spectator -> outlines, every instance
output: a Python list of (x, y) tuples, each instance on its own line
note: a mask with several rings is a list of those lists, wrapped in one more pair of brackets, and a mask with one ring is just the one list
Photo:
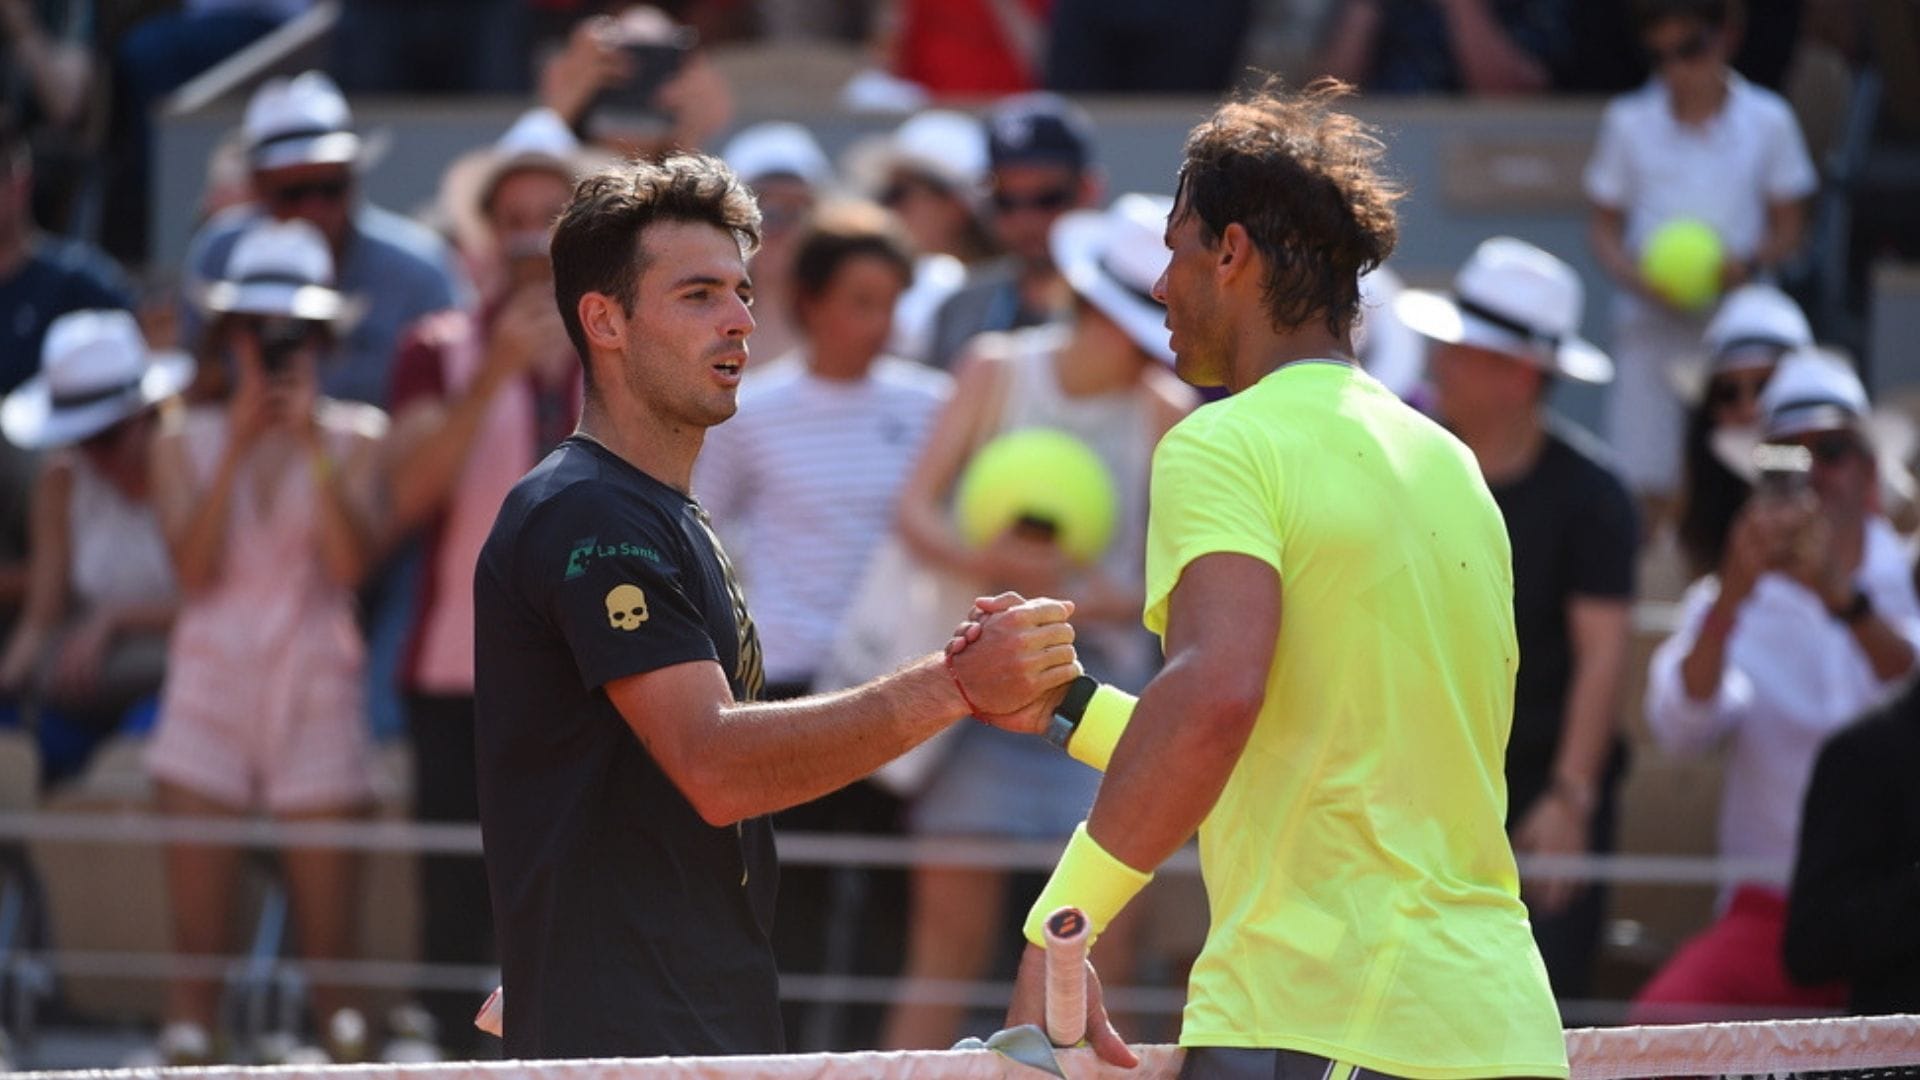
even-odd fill
[[(1725, 741), (1729, 750), (1719, 818), (1719, 853), (1724, 857), (1788, 859), (1793, 853), (1802, 807), (1817, 750), (1827, 736), (1885, 698), (1912, 669), (1920, 616), (1904, 545), (1874, 507), (1877, 465), (1863, 424), (1869, 411), (1865, 390), (1848, 365), (1830, 354), (1809, 350), (1789, 353), (1761, 396), (1765, 440), (1806, 450), (1810, 496), (1769, 490), (1752, 498), (1734, 522), (1719, 575), (1693, 584), (1684, 599), (1680, 630), (1658, 648), (1650, 664), (1646, 718), (1658, 745), (1672, 753), (1698, 753)], [(1842, 996), (1829, 987), (1804, 988), (1790, 984), (1781, 957), (1787, 897), (1770, 883), (1739, 883), (1710, 927), (1684, 944), (1638, 995), (1635, 1011), (1643, 1018), (1681, 1018), (1700, 1005), (1766, 1007), (1836, 1005)]]
[(1787, 970), (1798, 984), (1819, 985), (1842, 979), (1849, 984), (1848, 1010), (1863, 1015), (1912, 1013), (1920, 1009), (1920, 939), (1914, 914), (1920, 905), (1920, 810), (1912, 780), (1920, 767), (1920, 685), (1915, 682), (1889, 704), (1835, 733), (1820, 750), (1807, 792), (1787, 916), (1784, 955)]
[(1046, 88), (1063, 93), (1219, 94), (1232, 83), (1252, 14), (1253, 0), (1202, 0), (1198, 3), (1170, 4), (1153, 0), (1055, 0), (1047, 39)]
[[(1579, 277), (1564, 262), (1523, 241), (1500, 237), (1482, 243), (1456, 277), (1451, 297), (1410, 289), (1395, 305), (1404, 321), (1434, 341), (1430, 364), (1440, 419), (1471, 448), (1506, 523), (1511, 545), (1516, 636), (1521, 648), (1511, 731), (1506, 747), (1507, 825), (1516, 853), (1557, 856), (1611, 852), (1618, 782), (1624, 768), (1618, 711), (1630, 630), (1637, 537), (1632, 500), (1590, 435), (1550, 415), (1544, 400), (1560, 377), (1598, 384), (1611, 377), (1611, 364), (1601, 352), (1577, 336), (1584, 298)], [(1567, 879), (1529, 880), (1524, 891), (1535, 939), (1558, 997), (1587, 998), (1605, 907), (1604, 890)]]
[(1574, 44), (1569, 25), (1573, 3), (1559, 0), (1357, 0), (1334, 18), (1322, 63), (1324, 73), (1363, 87), (1367, 92), (1390, 94), (1451, 93), (1498, 96), (1546, 91), (1555, 64)]
[(1092, 205), (1099, 198), (1100, 182), (1093, 160), (1093, 133), (1090, 119), (1077, 106), (1052, 94), (1027, 94), (998, 103), (986, 119), (992, 223), (996, 239), (1009, 255), (1004, 266), (981, 270), (969, 284), (946, 301), (935, 316), (929, 362), (943, 369), (950, 368), (968, 341), (977, 333), (1017, 329), (1063, 319), (1071, 304), (1071, 293), (1054, 263), (1048, 239), (1053, 225), (1069, 210)]
[[(186, 275), (191, 290), (219, 280), (239, 237), (263, 220), (307, 220), (327, 239), (340, 289), (362, 301), (364, 309), (320, 374), (322, 390), (328, 397), (385, 406), (394, 349), (402, 329), (423, 315), (465, 303), (465, 287), (444, 243), (424, 228), (383, 209), (357, 200), (355, 170), (363, 143), (352, 130), (349, 105), (326, 75), (309, 71), (293, 79), (271, 79), (252, 95), (243, 122), (256, 204), (217, 215), (195, 237), (188, 253)], [(182, 313), (188, 341), (201, 333), (200, 313), (190, 307)]]
[[(472, 195), (495, 237), (488, 247), (498, 264), (487, 276), (501, 283), (477, 317), (456, 309), (430, 315), (410, 330), (398, 350), (392, 395), (394, 420), (387, 451), (387, 485), (395, 531), (426, 529), (427, 539), (422, 596), (401, 675), (412, 750), (414, 817), (421, 822), (478, 822), (473, 722), (473, 575), (479, 551), (509, 488), (574, 428), (580, 411), (580, 376), (554, 301), (548, 242), (551, 224), (566, 206), (579, 168), (578, 143), (552, 113), (535, 109), (500, 138)], [(422, 958), (433, 963), (487, 963), (493, 954), (493, 928), (484, 866), (469, 856), (429, 856), (420, 873)], [(470, 994), (434, 993), (426, 1001), (448, 1050), (463, 1056), (474, 1051)]]
[(149, 501), (148, 452), (159, 407), (190, 383), (194, 364), (185, 355), (150, 354), (131, 313), (119, 310), (69, 312), (56, 320), (48, 335), (41, 370), (0, 404), (0, 426), (10, 443), (31, 451), (46, 451), (33, 492), (31, 559), (26, 607), (0, 654), (0, 692), (25, 702), (35, 712), (46, 779), (55, 781), (78, 771), (95, 742), (116, 730), (128, 709), (159, 691), (167, 637), (178, 603), (172, 568)]
[[(162, 812), (228, 818), (260, 811), (287, 820), (342, 820), (360, 816), (373, 794), (373, 768), (365, 702), (364, 648), (354, 611), (354, 591), (373, 560), (372, 522), (377, 444), (387, 425), (379, 409), (322, 396), (319, 370), (348, 301), (336, 290), (327, 240), (312, 224), (262, 221), (238, 238), (223, 277), (207, 290), (212, 342), (235, 367), (229, 403), (194, 409), (161, 430), (153, 449), (153, 500), (185, 598), (172, 635), (159, 724), (147, 754)], [(340, 849), (296, 848), (280, 852), (301, 953), (309, 960), (344, 960), (353, 946), (359, 859)], [(238, 848), (182, 843), (167, 847), (168, 887), (177, 952), (200, 957), (225, 954), (242, 852)], [(219, 1001), (219, 984), (204, 978), (179, 978), (170, 985), (162, 1051), (173, 1060), (206, 1058)], [(346, 1030), (342, 990), (321, 980), (311, 987), (310, 1001), (329, 1031)]]
[(1724, 300), (1705, 331), (1704, 342), (1709, 355), (1703, 367), (1678, 367), (1681, 397), (1694, 402), (1687, 420), (1683, 482), (1678, 537), (1692, 576), (1704, 576), (1722, 564), (1728, 532), (1752, 489), (1742, 472), (1729, 467), (1759, 439), (1760, 396), (1780, 360), (1788, 351), (1813, 345), (1812, 331), (1804, 314), (1791, 298), (1770, 284), (1741, 286)]
[(891, 58), (893, 74), (925, 89), (935, 98), (985, 97), (1018, 93), (1037, 88), (1045, 58), (1048, 12), (1053, 0), (894, 0), (880, 17), (884, 37), (879, 50)]
[(1648, 0), (1641, 8), (1641, 41), (1656, 63), (1652, 81), (1609, 104), (1584, 180), (1592, 207), (1591, 239), (1596, 259), (1623, 291), (1616, 299), (1612, 342), (1619, 362), (1618, 381), (1607, 403), (1608, 438), (1620, 456), (1629, 486), (1647, 501), (1653, 525), (1664, 519), (1678, 484), (1682, 454), (1682, 408), (1669, 387), (1669, 365), (1696, 350), (1703, 329), (1699, 318), (1673, 306), (1645, 281), (1639, 266), (1640, 251), (1655, 230), (1676, 219), (1698, 219), (1714, 228), (1726, 252), (1720, 287), (1729, 290), (1774, 272), (1800, 246), (1805, 200), (1816, 188), (1816, 177), (1791, 109), (1779, 96), (1749, 83), (1727, 66), (1732, 47), (1727, 0)]
[(724, 78), (698, 47), (697, 35), (653, 6), (619, 3), (607, 5), (619, 14), (593, 16), (576, 23), (564, 49), (550, 58), (540, 71), (539, 99), (569, 123), (583, 142), (600, 146), (626, 158), (649, 158), (673, 148), (701, 148), (730, 124), (733, 113), (732, 93)]
[(0, 127), (15, 126), (30, 136), (36, 165), (49, 182), (35, 191), (34, 215), (58, 233), (72, 232), (76, 223), (75, 196), (89, 181), (99, 140), (97, 127), (98, 67), (92, 48), (95, 35), (94, 3), (84, 0), (0, 0)]
[[(902, 492), (898, 526), (907, 545), (927, 563), (981, 581), (989, 594), (1005, 587), (1027, 595), (1065, 596), (1075, 602), (1076, 645), (1087, 673), (1128, 689), (1141, 688), (1156, 669), (1155, 651), (1138, 618), (1143, 606), (1147, 480), (1152, 447), (1195, 403), (1195, 393), (1173, 376), (1164, 309), (1148, 296), (1168, 259), (1162, 236), (1172, 202), (1162, 197), (1127, 194), (1106, 211), (1081, 211), (1061, 218), (1052, 235), (1053, 256), (1074, 292), (1073, 321), (1061, 326), (1034, 327), (979, 339), (960, 368), (956, 386)], [(982, 549), (962, 541), (943, 502), (975, 450), (998, 433), (1055, 427), (1085, 442), (1107, 468), (1120, 501), (1114, 538), (1095, 564), (1079, 565), (1054, 544), (1012, 528)], [(961, 729), (936, 775), (910, 811), (910, 827), (919, 835), (1056, 839), (1068, 836), (1091, 804), (1100, 776), (1041, 741), (995, 734), (983, 724)], [(993, 958), (1008, 875), (994, 870), (923, 866), (914, 870), (907, 974), (917, 980), (976, 979)], [(895, 1005), (883, 1044), (906, 1049), (951, 1045), (963, 1010), (955, 1006), (908, 1000)], [(1102, 970), (1125, 982), (1131, 931), (1125, 923), (1104, 929)]]
[(80, 242), (49, 237), (36, 229), (30, 208), (35, 184), (28, 147), (21, 133), (0, 123), (0, 393), (10, 393), (35, 373), (48, 327), (57, 316), (75, 310), (132, 307), (132, 296), (119, 269), (99, 251)]
[(737, 177), (751, 189), (762, 214), (762, 244), (749, 263), (755, 290), (755, 328), (751, 341), (751, 350), (762, 362), (782, 358), (800, 343), (800, 331), (793, 321), (795, 251), (806, 219), (818, 200), (836, 184), (827, 156), (806, 128), (794, 123), (774, 122), (752, 125), (729, 140), (721, 155)]
[(312, 0), (189, 0), (177, 9), (151, 14), (128, 29), (113, 48), (112, 168), (106, 192), (101, 237), (116, 257), (136, 265), (148, 262), (147, 233), (153, 145), (151, 117), (166, 96), (307, 9)]
[[(716, 522), (754, 603), (765, 659), (765, 700), (796, 698), (809, 693), (870, 560), (893, 520), (899, 490), (952, 386), (950, 377), (885, 353), (893, 309), (913, 270), (900, 225), (876, 205), (856, 203), (824, 207), (797, 239), (793, 312), (804, 339), (795, 361), (746, 379), (734, 418), (710, 431), (694, 475), (694, 491)], [(782, 971), (890, 976), (899, 970), (904, 936), (904, 874), (791, 867), (783, 869), (773, 943)], [(872, 783), (857, 783), (776, 816), (775, 828), (889, 835), (902, 832), (902, 800)], [(835, 1031), (834, 1014), (817, 1007), (785, 1009), (789, 1047), (873, 1046), (880, 1017), (865, 1008), (845, 1031)], [(838, 951), (833, 942), (858, 942)]]
[(913, 284), (903, 293), (894, 315), (894, 335), (888, 349), (896, 355), (927, 363), (932, 345), (933, 321), (941, 305), (965, 284), (970, 270), (999, 253), (982, 213), (982, 189), (987, 169), (986, 137), (977, 119), (960, 113), (932, 108), (910, 118), (848, 167), (867, 175), (870, 194), (901, 218), (916, 254)]

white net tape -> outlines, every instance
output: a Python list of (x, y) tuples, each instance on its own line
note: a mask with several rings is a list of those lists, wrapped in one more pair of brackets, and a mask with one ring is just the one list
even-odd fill
[[(1907, 1069), (1920, 1075), (1920, 1016), (1904, 1016), (1569, 1030), (1566, 1035), (1573, 1080), (1604, 1080), (1680, 1076), (1753, 1076)], [(482, 1062), (420, 1065), (287, 1066), (117, 1070), (85, 1073), (17, 1073), (17, 1077), (153, 1077), (168, 1080), (648, 1080), (1027, 1080), (1044, 1074), (991, 1051), (856, 1052), (852, 1053), (714, 1058), (667, 1058), (545, 1062)], [(1103, 1065), (1087, 1049), (1060, 1052), (1060, 1063), (1073, 1080), (1172, 1080), (1179, 1071), (1181, 1052), (1173, 1046), (1141, 1046), (1141, 1066), (1129, 1071)]]

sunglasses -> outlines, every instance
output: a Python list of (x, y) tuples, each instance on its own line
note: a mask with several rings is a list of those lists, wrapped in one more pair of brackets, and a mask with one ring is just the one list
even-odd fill
[(1834, 433), (1811, 438), (1805, 445), (1812, 457), (1815, 465), (1834, 466), (1856, 456), (1865, 456), (1865, 448), (1859, 439), (1851, 434)]
[(1712, 44), (1712, 36), (1709, 31), (1702, 29), (1693, 32), (1669, 49), (1663, 49), (1648, 47), (1646, 51), (1649, 59), (1656, 68), (1677, 62), (1688, 62), (1700, 59), (1708, 52)]
[(1064, 211), (1072, 205), (1076, 193), (1069, 186), (1042, 190), (1025, 196), (997, 190), (990, 196), (995, 210), (1002, 214), (1009, 214), (1024, 210), (1052, 213)]
[(1756, 401), (1766, 386), (1770, 372), (1758, 373), (1757, 377), (1739, 378), (1722, 376), (1714, 380), (1708, 390), (1708, 402), (1714, 406), (1726, 406)]
[(317, 199), (333, 202), (344, 200), (351, 184), (346, 178), (312, 180), (287, 184), (276, 188), (266, 193), (266, 200), (277, 206), (296, 206), (310, 199)]
[(271, 375), (285, 370), (299, 351), (310, 343), (325, 344), (327, 329), (324, 323), (284, 316), (255, 316), (239, 319), (237, 325), (240, 330), (253, 336), (258, 342), (262, 368)]

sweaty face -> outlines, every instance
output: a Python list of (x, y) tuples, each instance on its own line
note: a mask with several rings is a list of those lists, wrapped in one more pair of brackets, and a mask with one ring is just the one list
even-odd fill
[(625, 390), (645, 409), (670, 428), (709, 427), (731, 417), (737, 408), (737, 390), (747, 357), (747, 339), (755, 324), (751, 314), (752, 287), (739, 245), (731, 233), (704, 223), (664, 222), (647, 227), (636, 242), (645, 259), (626, 324)]
[(1174, 208), (1164, 239), (1172, 255), (1152, 294), (1167, 307), (1166, 324), (1171, 332), (1170, 346), (1175, 353), (1175, 371), (1183, 380), (1194, 386), (1226, 386), (1231, 367), (1230, 336), (1219, 315), (1218, 287), (1214, 274), (1217, 261), (1214, 250), (1203, 243), (1198, 215), (1185, 213), (1184, 201)]

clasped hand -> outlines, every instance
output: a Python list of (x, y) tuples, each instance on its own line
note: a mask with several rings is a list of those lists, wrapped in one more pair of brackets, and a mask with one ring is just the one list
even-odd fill
[(967, 618), (956, 629), (946, 648), (946, 660), (969, 701), (979, 710), (979, 719), (1005, 729), (1030, 735), (1043, 732), (1071, 682), (1083, 672), (1073, 645), (1074, 631), (1068, 620), (1075, 609), (1071, 601), (1042, 598), (1028, 600), (1014, 592), (977, 599)]

